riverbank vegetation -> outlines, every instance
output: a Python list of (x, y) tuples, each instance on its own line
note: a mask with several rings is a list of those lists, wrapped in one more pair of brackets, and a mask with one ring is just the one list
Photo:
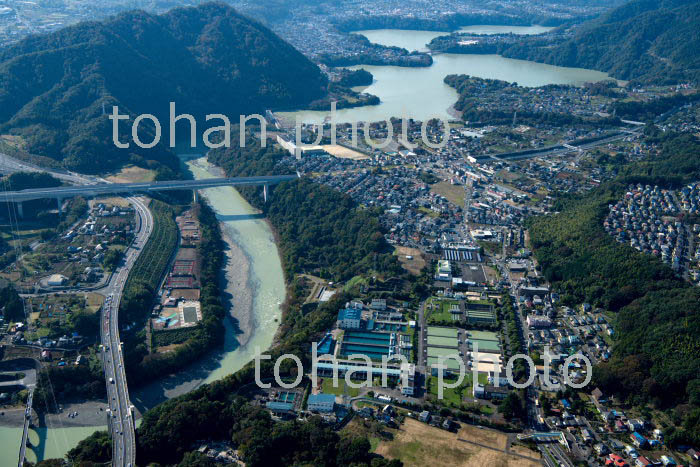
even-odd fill
[[(287, 278), (302, 272), (318, 275), (330, 280), (346, 280), (359, 274), (368, 274), (371, 270), (400, 274), (400, 266), (385, 241), (376, 211), (359, 208), (349, 196), (306, 178), (278, 184), (272, 191), (273, 202), (264, 204), (260, 188), (245, 188), (240, 191), (252, 205), (262, 210), (279, 236), (279, 247), (285, 273)], [(259, 141), (250, 138), (243, 149), (238, 143), (232, 144), (230, 149), (210, 151), (209, 161), (223, 167), (228, 177), (293, 173), (292, 168), (282, 165), (281, 160), (285, 153), (277, 146), (260, 147)]]
[(96, 431), (91, 435), (82, 441), (74, 448), (67, 453), (67, 457), (72, 463), (82, 465), (81, 462), (100, 463), (105, 463), (110, 461), (112, 457), (112, 441), (108, 431)]
[[(353, 297), (357, 290), (338, 293), (326, 303), (303, 305), (308, 292), (296, 278), (298, 272), (312, 272), (330, 278), (348, 279), (358, 274), (388, 278), (402, 273), (399, 265), (384, 241), (381, 229), (374, 216), (355, 205), (349, 197), (305, 178), (277, 185), (272, 193), (273, 201), (265, 205), (257, 189), (242, 190), (245, 197), (253, 204), (263, 209), (277, 235), (288, 285), (287, 300), (276, 343), (269, 351), (273, 359), (262, 361), (260, 366), (262, 377), (271, 377), (274, 359), (281, 354), (290, 353), (298, 356), (306, 368), (310, 364), (309, 343), (319, 339), (335, 320), (338, 308)], [(237, 390), (253, 381), (253, 365), (249, 364), (240, 371), (175, 399), (170, 400), (146, 412), (138, 434), (138, 456), (145, 462), (175, 463), (179, 461), (190, 448), (191, 432), (198, 432), (198, 437), (231, 441), (238, 447), (248, 465), (286, 464), (290, 461), (320, 465), (384, 465), (384, 459), (372, 459), (368, 453), (369, 445), (360, 442), (350, 443), (315, 421), (303, 422), (272, 423), (267, 412), (236, 397)], [(223, 167), (228, 176), (235, 176), (289, 173), (291, 168), (279, 166), (283, 153), (276, 147), (261, 148), (258, 141), (252, 141), (243, 148), (233, 143), (231, 149), (210, 152), (210, 161)], [(291, 360), (285, 360), (280, 370), (283, 375), (295, 375), (296, 368)]]
[(132, 269), (125, 285), (119, 312), (120, 326), (124, 327), (135, 323), (142, 323), (147, 318), (153, 296), (157, 291), (173, 252), (177, 248), (178, 236), (177, 227), (174, 220), (175, 212), (171, 206), (161, 201), (154, 200), (148, 205), (153, 217), (153, 230), (147, 242)]
[[(172, 351), (165, 353), (149, 353), (144, 329), (132, 335), (124, 357), (129, 363), (127, 371), (130, 381), (136, 381), (136, 386), (171, 373), (192, 363), (223, 342), (223, 319), (226, 313), (222, 300), (222, 294), (219, 275), (224, 261), (224, 245), (218, 220), (215, 214), (206, 202), (200, 200), (195, 209), (201, 232), (201, 240), (197, 247), (202, 259), (200, 275), (200, 303), (202, 319), (196, 326), (154, 335), (153, 338), (158, 345), (178, 344)], [(144, 303), (144, 310), (151, 311), (153, 293), (149, 289), (149, 294), (142, 297), (138, 303)], [(174, 247), (165, 250), (168, 255), (166, 267)], [(174, 233), (177, 238), (177, 227), (173, 223)]]

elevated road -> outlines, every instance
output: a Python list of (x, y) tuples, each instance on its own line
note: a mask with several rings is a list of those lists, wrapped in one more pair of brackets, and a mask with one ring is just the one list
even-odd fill
[(35, 386), (33, 386), (28, 388), (28, 396), (24, 419), (22, 439), (19, 454), (18, 467), (23, 467), (26, 455), (26, 450), (28, 439), (28, 432), (31, 419), (31, 413), (33, 401)]
[(162, 181), (142, 183), (99, 183), (84, 185), (67, 186), (10, 191), (0, 193), (0, 202), (20, 202), (39, 199), (51, 198), (59, 200), (76, 196), (87, 196), (133, 194), (147, 194), (151, 192), (179, 190), (196, 190), (222, 186), (265, 186), (275, 185), (281, 182), (297, 178), (297, 175), (277, 175), (275, 176), (237, 177), (229, 178), (217, 178), (197, 180), (188, 180)]

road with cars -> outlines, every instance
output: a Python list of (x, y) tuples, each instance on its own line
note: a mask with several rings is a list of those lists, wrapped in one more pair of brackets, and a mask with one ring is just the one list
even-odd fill
[(145, 203), (139, 198), (131, 197), (127, 199), (134, 207), (137, 214), (138, 224), (136, 237), (126, 252), (123, 260), (107, 285), (99, 292), (106, 296), (102, 312), (101, 323), (101, 338), (104, 369), (106, 381), (113, 446), (112, 465), (117, 466), (131, 467), (135, 465), (135, 431), (133, 407), (130, 402), (119, 333), (118, 312), (125, 284), (130, 271), (147, 241), (153, 229), (153, 217)]

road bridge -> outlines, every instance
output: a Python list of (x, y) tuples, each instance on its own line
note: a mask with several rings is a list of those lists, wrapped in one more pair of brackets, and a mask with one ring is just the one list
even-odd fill
[(28, 439), (28, 435), (29, 427), (31, 419), (31, 415), (33, 400), (34, 391), (35, 387), (33, 386), (28, 389), (28, 396), (24, 419), (23, 431), (21, 444), (19, 454), (18, 467), (23, 467), (26, 455), (26, 450)]
[(0, 193), (0, 202), (10, 202), (18, 204), (18, 210), (22, 216), (21, 202), (40, 199), (54, 199), (58, 201), (60, 211), (63, 199), (79, 196), (93, 197), (103, 195), (148, 194), (153, 192), (183, 190), (196, 190), (224, 186), (263, 186), (265, 199), (267, 199), (269, 187), (298, 177), (298, 175), (281, 175), (265, 176), (218, 178), (195, 180), (178, 180), (137, 183), (101, 183), (20, 190), (16, 191), (7, 191)]

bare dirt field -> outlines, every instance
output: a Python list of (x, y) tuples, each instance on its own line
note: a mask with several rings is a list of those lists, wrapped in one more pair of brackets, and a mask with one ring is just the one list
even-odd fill
[(471, 426), (461, 428), (458, 434), (433, 427), (408, 417), (392, 441), (381, 441), (375, 451), (385, 457), (401, 459), (406, 466), (430, 466), (497, 467), (534, 467), (540, 465), (538, 454), (530, 451), (524, 451), (519, 448), (518, 453), (534, 459), (530, 460), (504, 451), (508, 435), (489, 430), (481, 429)]
[(150, 170), (135, 166), (130, 166), (122, 169), (118, 172), (105, 178), (108, 180), (115, 183), (136, 183), (153, 181), (155, 174), (152, 170)]
[[(426, 262), (419, 249), (400, 246), (395, 246), (395, 253), (398, 257), (398, 259), (402, 266), (411, 274), (418, 276), (426, 264)], [(407, 256), (412, 256), (412, 259), (408, 259)]]
[(361, 152), (347, 148), (343, 146), (337, 145), (322, 145), (323, 149), (327, 152), (335, 157), (339, 158), (343, 158), (355, 160), (364, 160), (370, 158), (369, 156)]

